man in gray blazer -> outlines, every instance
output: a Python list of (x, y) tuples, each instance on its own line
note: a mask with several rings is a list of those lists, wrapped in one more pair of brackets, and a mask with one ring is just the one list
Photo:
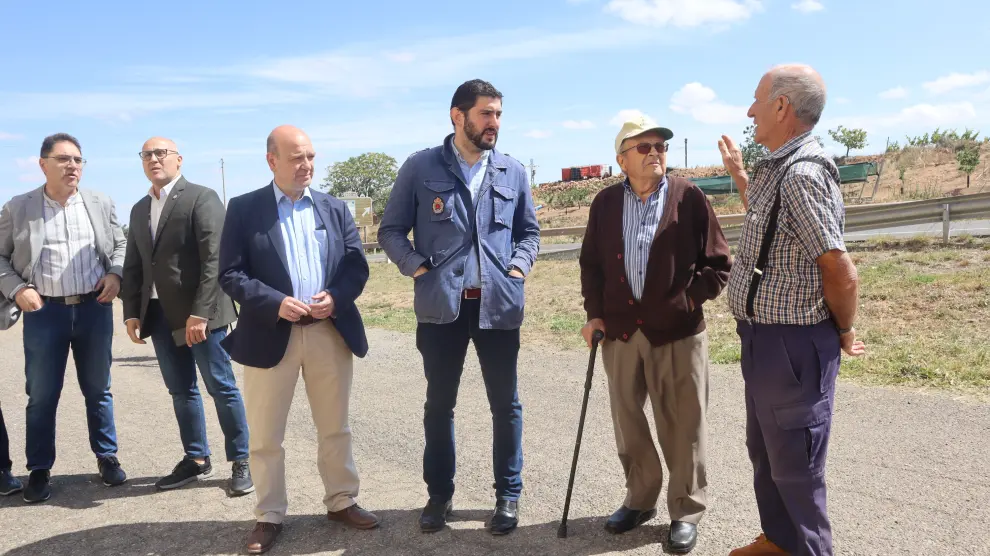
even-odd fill
[(117, 486), (127, 480), (116, 456), (117, 444), (110, 379), (113, 314), (112, 303), (120, 288), (126, 240), (116, 218), (114, 204), (106, 194), (78, 188), (85, 163), (78, 140), (63, 132), (44, 138), (38, 162), (47, 179), (43, 187), (12, 198), (0, 212), (0, 293), (23, 310), (23, 341), (25, 353), (26, 390), (29, 397), (26, 418), (26, 455), (30, 478), (23, 494), (25, 502), (42, 502), (51, 496), (50, 471), (55, 461), (55, 422), (70, 346), (76, 366), (78, 382), (85, 400), (90, 445), (97, 458), (99, 473), (106, 486)]
[(173, 489), (213, 475), (207, 438), (203, 404), (197, 381), (197, 364), (207, 390), (214, 400), (220, 425), (225, 437), (226, 459), (233, 464), (228, 493), (235, 496), (254, 492), (248, 464), (248, 431), (243, 400), (235, 379), (229, 356), (220, 345), (236, 315), (232, 300), (220, 290), (218, 280), (219, 243), (225, 215), (225, 208), (215, 190), (186, 181), (181, 173), (182, 157), (173, 141), (162, 138), (152, 138), (145, 143), (140, 153), (145, 174), (151, 183), (151, 190), (131, 209), (122, 294), (125, 323), (132, 342), (144, 344), (144, 338), (151, 337), (165, 383), (171, 395), (185, 456), (170, 473), (155, 484), (161, 490)]

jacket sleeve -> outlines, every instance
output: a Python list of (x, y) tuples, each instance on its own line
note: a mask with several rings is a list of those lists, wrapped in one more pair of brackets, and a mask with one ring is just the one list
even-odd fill
[(0, 211), (0, 294), (9, 299), (13, 299), (18, 291), (26, 286), (20, 274), (12, 265), (11, 260), (14, 249), (14, 230), (13, 215), (11, 210), (10, 203), (5, 203)]
[(114, 202), (111, 198), (107, 197), (108, 211), (107, 215), (111, 230), (113, 245), (112, 251), (109, 255), (111, 265), (107, 273), (114, 274), (123, 279), (123, 268), (126, 251), (127, 240), (117, 219)]
[(714, 211), (703, 192), (693, 187), (696, 229), (701, 236), (693, 280), (686, 293), (693, 300), (696, 308), (706, 301), (716, 299), (727, 283), (731, 269), (731, 258), (730, 249)]
[(357, 299), (361, 295), (369, 277), (369, 266), (365, 256), (362, 242), (355, 223), (347, 207), (342, 207), (337, 211), (341, 216), (342, 233), (345, 246), (345, 253), (331, 281), (327, 290), (333, 299), (334, 305), (337, 310), (353, 307)]
[(269, 322), (274, 326), (278, 322), (280, 306), (286, 295), (251, 276), (251, 263), (249, 255), (249, 246), (242, 227), (242, 219), (251, 216), (242, 214), (247, 208), (241, 208), (243, 199), (234, 198), (230, 201), (221, 234), (219, 260), (219, 282), (221, 289), (244, 308), (258, 314), (263, 322)]
[(525, 177), (523, 176), (520, 189), (522, 197), (520, 202), (516, 203), (512, 234), (515, 247), (510, 264), (517, 267), (524, 275), (528, 275), (536, 260), (540, 248), (541, 232), (534, 206), (531, 190)]
[(426, 262), (427, 258), (416, 252), (408, 236), (415, 223), (417, 207), (416, 203), (414, 159), (410, 157), (400, 168), (384, 212), (378, 234), (379, 243), (390, 260), (394, 261), (403, 275), (412, 276)]
[(128, 229), (124, 263), (122, 269), (122, 281), (120, 295), (123, 307), (124, 321), (140, 318), (140, 311), (142, 295), (142, 288), (144, 284), (143, 275), (143, 262), (134, 237), (133, 217)]
[(204, 188), (196, 201), (193, 211), (193, 231), (200, 262), (200, 279), (189, 314), (208, 319), (213, 315), (220, 292), (218, 279), (219, 275), (219, 248), (224, 219), (224, 209), (223, 204), (216, 192), (208, 188)]
[(586, 227), (579, 258), (581, 289), (588, 320), (604, 318), (604, 299), (605, 277), (599, 245), (598, 226), (599, 214), (603, 209), (605, 189), (596, 196), (589, 210), (589, 219)]

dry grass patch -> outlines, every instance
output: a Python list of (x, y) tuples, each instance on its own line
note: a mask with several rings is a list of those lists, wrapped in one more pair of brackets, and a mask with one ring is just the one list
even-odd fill
[[(934, 387), (990, 395), (990, 255), (985, 250), (989, 242), (977, 240), (945, 248), (928, 246), (923, 251), (910, 241), (891, 245), (896, 251), (878, 251), (875, 246), (852, 253), (859, 269), (861, 304), (857, 328), (868, 347), (868, 356), (856, 359), (844, 357), (842, 376), (862, 383)], [(526, 319), (521, 332), (525, 345), (572, 349), (584, 348), (579, 332), (584, 320), (577, 261), (538, 261), (526, 283)], [(408, 331), (416, 329), (412, 307), (412, 280), (401, 276), (394, 265), (373, 264), (371, 279), (359, 304), (369, 326)], [(725, 294), (705, 306), (713, 363), (737, 363), (740, 358), (739, 343)]]

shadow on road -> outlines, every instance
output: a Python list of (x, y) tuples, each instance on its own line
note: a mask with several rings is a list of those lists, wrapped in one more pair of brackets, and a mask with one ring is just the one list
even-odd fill
[[(109, 500), (154, 495), (160, 493), (153, 484), (161, 477), (151, 477), (129, 478), (125, 484), (114, 487), (109, 487), (103, 484), (98, 475), (94, 474), (64, 475), (52, 475), (52, 497), (47, 501), (39, 504), (79, 510), (97, 507)], [(226, 481), (222, 479), (193, 482), (182, 489), (215, 488), (225, 491)], [(6, 497), (0, 497), (0, 509), (26, 505), (21, 493)], [(26, 484), (28, 478), (23, 476), (22, 481)]]
[[(355, 531), (327, 521), (324, 515), (290, 516), (271, 555), (307, 555), (328, 552), (341, 553), (345, 556), (403, 554), (456, 555), (481, 554), (593, 556), (655, 545), (658, 551), (662, 548), (661, 539), (666, 538), (667, 526), (644, 526), (623, 535), (612, 536), (602, 530), (605, 517), (569, 519), (569, 536), (565, 540), (556, 538), (557, 522), (521, 526), (509, 536), (493, 537), (484, 528), (484, 522), (490, 515), (490, 510), (455, 511), (448, 529), (434, 534), (422, 534), (418, 529), (419, 510), (384, 510), (376, 513), (382, 518), (382, 527), (371, 531)], [(111, 525), (59, 535), (9, 550), (7, 556), (120, 554), (124, 555), (181, 554), (195, 556), (244, 553), (244, 541), (254, 521), (207, 521), (203, 522), (144, 523)]]

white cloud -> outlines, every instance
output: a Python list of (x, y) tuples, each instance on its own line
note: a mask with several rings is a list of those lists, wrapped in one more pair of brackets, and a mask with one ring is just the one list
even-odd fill
[(10, 141), (23, 139), (23, 136), (6, 132), (0, 131), (0, 141)]
[(416, 54), (409, 52), (395, 52), (393, 53), (386, 53), (386, 57), (390, 60), (401, 63), (410, 63), (416, 60)]
[(638, 109), (625, 109), (619, 111), (610, 121), (609, 123), (614, 126), (622, 126), (625, 122), (639, 117), (644, 114)]
[(983, 70), (970, 74), (952, 73), (923, 84), (924, 88), (929, 92), (933, 94), (943, 94), (957, 89), (964, 88), (990, 83), (990, 72)]
[(722, 25), (739, 22), (748, 19), (754, 12), (762, 10), (762, 3), (758, 0), (610, 0), (604, 10), (609, 13), (613, 13), (630, 22), (657, 27), (664, 27), (668, 26), (686, 28), (712, 24)]
[(24, 158), (16, 158), (15, 161), (16, 166), (20, 169), (38, 168), (39, 156), (32, 156)]
[(527, 137), (534, 139), (544, 139), (548, 138), (552, 136), (552, 131), (535, 129), (523, 134)]
[(792, 4), (792, 9), (806, 13), (810, 13), (824, 10), (824, 5), (816, 0), (802, 0), (799, 2)]
[(36, 173), (25, 173), (18, 175), (17, 180), (22, 183), (33, 183), (40, 184), (44, 182), (44, 175), (39, 171)]
[(595, 129), (596, 125), (592, 121), (588, 120), (567, 120), (562, 123), (562, 126), (567, 129), (576, 130), (580, 130)]
[(895, 113), (863, 116), (844, 116), (840, 118), (831, 117), (819, 125), (819, 129), (831, 129), (838, 125), (843, 125), (848, 128), (863, 128), (871, 131), (882, 130), (920, 129), (936, 126), (965, 125), (973, 125), (982, 121), (976, 108), (971, 102), (962, 102), (943, 104), (919, 104), (907, 107)]
[(851, 99), (844, 97), (837, 97), (832, 100), (837, 104), (841, 104), (843, 105), (851, 103)]
[(693, 82), (684, 86), (671, 97), (670, 109), (675, 112), (689, 115), (699, 122), (710, 124), (726, 124), (747, 121), (747, 108), (728, 105), (719, 101), (715, 92), (711, 89), (697, 82)]
[(892, 100), (903, 99), (908, 97), (909, 93), (907, 89), (901, 86), (899, 86), (879, 93), (879, 98), (887, 100)]

